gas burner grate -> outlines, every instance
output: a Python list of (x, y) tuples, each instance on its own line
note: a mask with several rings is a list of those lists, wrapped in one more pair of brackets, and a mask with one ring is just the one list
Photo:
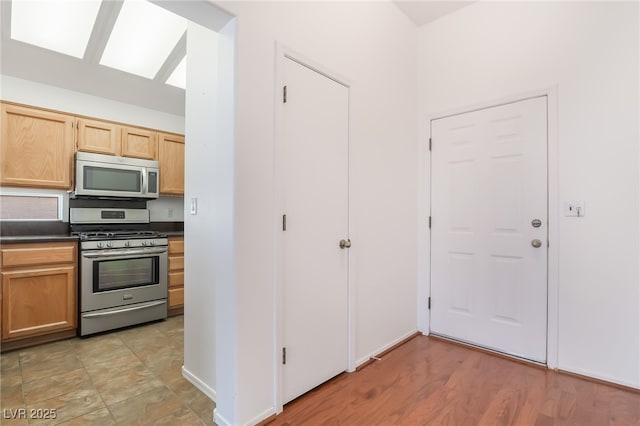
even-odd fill
[(76, 235), (83, 241), (98, 240), (121, 239), (131, 239), (154, 238), (162, 238), (166, 237), (166, 234), (155, 231), (97, 231), (93, 232), (89, 231), (73, 233), (71, 234)]

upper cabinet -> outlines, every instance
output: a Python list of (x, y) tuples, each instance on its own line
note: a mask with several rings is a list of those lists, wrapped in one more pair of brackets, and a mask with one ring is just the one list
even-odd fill
[(184, 137), (178, 135), (162, 133), (158, 133), (158, 137), (160, 172), (160, 193), (168, 195), (184, 195), (184, 168), (185, 144)]
[(13, 105), (3, 103), (1, 107), (2, 130), (0, 144), (0, 157), (1, 161), (0, 184), (10, 186), (23, 186), (45, 188), (72, 189), (72, 176), (74, 148), (73, 116), (44, 110)]
[(78, 137), (77, 150), (81, 151), (153, 160), (158, 160), (158, 133), (152, 130), (128, 126), (123, 126), (116, 123), (100, 120), (84, 118), (78, 118)]
[(184, 195), (184, 136), (166, 133), (88, 117), (83, 117), (8, 103), (1, 103), (2, 129), (0, 144), (0, 186), (21, 186), (39, 188), (73, 189), (73, 171), (75, 150), (80, 151), (152, 160), (158, 160), (160, 168), (160, 193), (164, 195)]
[(79, 118), (77, 122), (78, 129), (77, 144), (77, 150), (81, 151), (112, 155), (120, 155), (121, 149), (121, 143), (122, 129), (119, 125), (109, 122), (98, 120)]
[(157, 151), (157, 133), (154, 131), (132, 127), (124, 127), (122, 134), (122, 156), (153, 160), (158, 160)]

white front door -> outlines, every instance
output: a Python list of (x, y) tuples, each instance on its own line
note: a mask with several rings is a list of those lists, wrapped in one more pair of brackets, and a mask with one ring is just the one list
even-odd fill
[(287, 360), (283, 364), (283, 403), (288, 402), (347, 369), (348, 365), (348, 249), (339, 248), (339, 240), (348, 238), (348, 88), (341, 84), (293, 60), (285, 58), (283, 70), (286, 87), (286, 101), (283, 105), (284, 207), (283, 212), (286, 216), (286, 230), (282, 231), (282, 252), (283, 344)]
[(431, 332), (538, 362), (546, 362), (547, 296), (547, 97), (536, 98), (432, 120), (431, 237)]

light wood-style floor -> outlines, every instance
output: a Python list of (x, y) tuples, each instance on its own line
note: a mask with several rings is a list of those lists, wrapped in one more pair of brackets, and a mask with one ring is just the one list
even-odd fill
[(372, 364), (355, 373), (341, 375), (286, 405), (284, 411), (268, 426), (285, 425), (494, 425), (540, 426), (563, 425), (589, 426), (614, 425), (640, 425), (640, 392), (607, 385), (515, 361), (435, 338), (418, 336)]

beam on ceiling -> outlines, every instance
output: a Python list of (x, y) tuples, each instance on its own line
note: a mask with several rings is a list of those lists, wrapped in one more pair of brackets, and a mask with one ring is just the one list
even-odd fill
[(0, 18), (1, 34), (2, 40), (9, 40), (11, 37), (11, 15), (12, 3), (9, 1), (0, 1)]
[(105, 48), (117, 19), (124, 2), (123, 0), (117, 0), (113, 1), (102, 1), (100, 8), (97, 15), (95, 24), (92, 31), (83, 59), (88, 63), (97, 64), (102, 57)]
[(153, 80), (165, 83), (182, 60), (186, 56), (187, 50), (187, 32), (185, 31), (158, 71)]

